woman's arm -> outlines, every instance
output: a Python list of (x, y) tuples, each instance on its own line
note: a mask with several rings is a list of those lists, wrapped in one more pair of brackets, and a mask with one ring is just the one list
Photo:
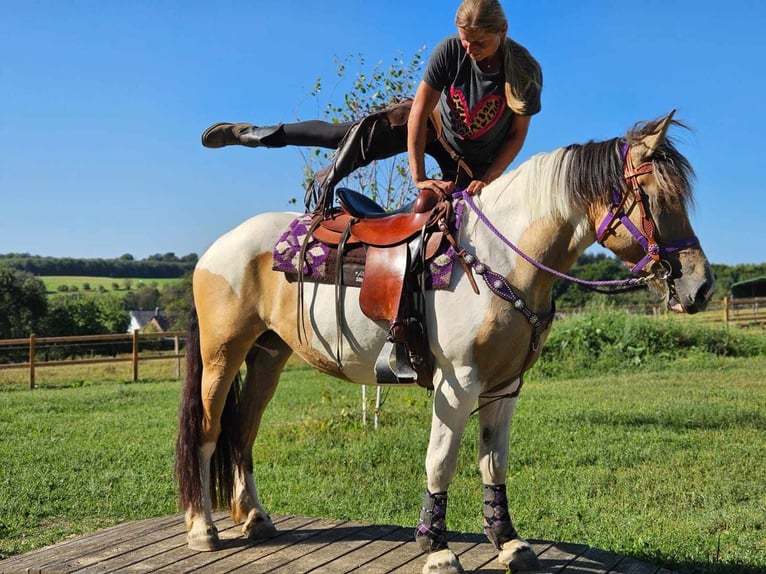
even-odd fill
[(510, 125), (506, 139), (501, 145), (495, 158), (481, 180), (472, 180), (466, 189), (469, 194), (474, 195), (479, 193), (484, 186), (490, 183), (502, 174), (512, 162), (518, 154), (524, 143), (528, 132), (531, 116), (523, 116), (515, 115)]
[(436, 188), (445, 193), (451, 193), (454, 188), (454, 182), (428, 179), (425, 168), (425, 151), (427, 140), (427, 122), (431, 112), (435, 109), (440, 97), (440, 93), (421, 80), (416, 92), (409, 115), (407, 141), (409, 165), (411, 176), (418, 189), (428, 188)]

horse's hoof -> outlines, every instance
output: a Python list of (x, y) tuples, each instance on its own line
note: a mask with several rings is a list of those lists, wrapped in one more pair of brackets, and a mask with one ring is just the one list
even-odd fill
[(220, 549), (221, 545), (216, 526), (212, 526), (207, 528), (204, 532), (197, 534), (190, 531), (187, 535), (187, 545), (189, 549), (197, 551), (208, 552), (216, 551)]
[(255, 519), (246, 521), (242, 529), (243, 535), (247, 538), (252, 540), (272, 538), (277, 535), (277, 530), (269, 518), (258, 515)]
[(505, 543), (499, 553), (498, 559), (500, 563), (508, 568), (514, 574), (518, 572), (538, 570), (541, 566), (538, 558), (527, 541), (518, 538)]
[(450, 549), (445, 549), (440, 551), (429, 553), (427, 561), (422, 570), (422, 574), (464, 574), (464, 571), (456, 555)]

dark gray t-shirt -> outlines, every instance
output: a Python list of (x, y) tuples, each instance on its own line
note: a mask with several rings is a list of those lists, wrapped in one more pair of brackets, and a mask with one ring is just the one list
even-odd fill
[[(457, 35), (446, 37), (437, 45), (427, 64), (423, 79), (428, 86), (442, 93), (438, 106), (444, 130), (444, 138), (463, 157), (474, 172), (474, 177), (480, 177), (491, 164), (500, 146), (505, 139), (514, 114), (507, 105), (505, 94), (505, 75), (503, 70), (493, 74), (487, 74), (481, 71), (477, 63), (469, 57)], [(541, 109), (539, 89), (534, 93), (528, 94), (527, 115), (533, 115)], [(533, 65), (537, 65), (526, 50), (513, 42), (518, 49), (512, 49), (512, 57), (529, 58)]]

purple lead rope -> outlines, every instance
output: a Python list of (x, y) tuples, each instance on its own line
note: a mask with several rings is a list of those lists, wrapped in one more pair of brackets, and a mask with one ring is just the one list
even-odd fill
[(498, 238), (526, 261), (539, 269), (547, 272), (559, 278), (564, 279), (582, 285), (590, 287), (627, 287), (640, 286), (646, 283), (647, 278), (641, 277), (637, 277), (621, 280), (590, 281), (577, 278), (558, 271), (539, 262), (527, 255), (501, 233), (475, 204), (471, 195), (464, 191), (458, 191), (453, 197), (463, 199), (468, 206), (472, 209), (482, 223)]

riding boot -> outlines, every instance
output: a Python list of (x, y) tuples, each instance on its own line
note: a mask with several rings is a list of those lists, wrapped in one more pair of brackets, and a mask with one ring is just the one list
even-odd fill
[(218, 148), (231, 145), (241, 145), (249, 147), (267, 147), (271, 148), (284, 147), (286, 143), (282, 124), (272, 126), (260, 127), (245, 123), (232, 124), (223, 122), (212, 125), (202, 135), (202, 145), (209, 148)]

